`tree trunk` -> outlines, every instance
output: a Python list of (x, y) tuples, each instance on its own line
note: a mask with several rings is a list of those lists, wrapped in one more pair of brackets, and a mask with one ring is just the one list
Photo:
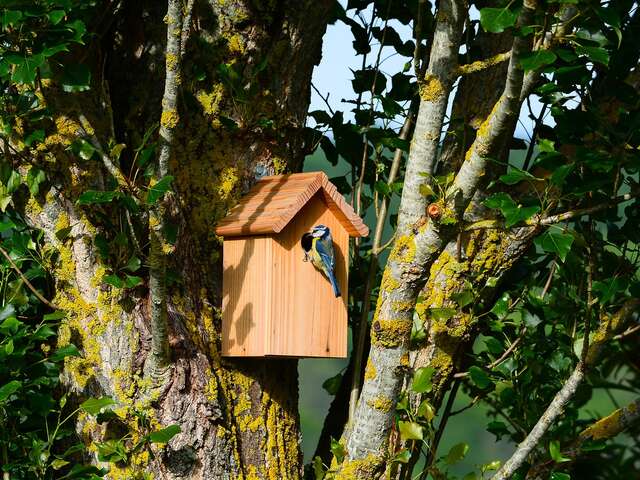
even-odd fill
[[(150, 472), (157, 478), (223, 479), (228, 478), (297, 478), (301, 477), (296, 360), (227, 360), (220, 358), (221, 240), (212, 232), (215, 224), (259, 176), (299, 169), (305, 152), (304, 130), (312, 69), (318, 60), (332, 1), (288, 1), (258, 2), (250, 0), (195, 1), (191, 23), (179, 33), (185, 41), (177, 111), (163, 117), (161, 122), (175, 125), (175, 138), (169, 167), (174, 195), (165, 236), (174, 243), (162, 245), (169, 257), (167, 280), (170, 371), (160, 384), (145, 376), (143, 366), (150, 349), (148, 270), (149, 228), (144, 202), (127, 210), (128, 198), (84, 206), (76, 201), (88, 190), (111, 191), (118, 185), (122, 197), (144, 196), (156, 152), (152, 151), (160, 118), (165, 64), (177, 60), (164, 55), (167, 29), (180, 27), (164, 21), (167, 4), (148, 0), (143, 2), (105, 2), (98, 7), (91, 25), (91, 43), (69, 54), (71, 62), (90, 64), (92, 75), (90, 91), (68, 94), (50, 80), (42, 81), (42, 95), (54, 114), (44, 145), (28, 161), (48, 171), (48, 193), (23, 205), (29, 219), (45, 231), (46, 242), (60, 253), (54, 259), (57, 304), (68, 313), (60, 331), (60, 345), (73, 341), (84, 355), (66, 360), (65, 381), (80, 399), (107, 394), (117, 400), (117, 420), (101, 426), (91, 416), (81, 416), (78, 427), (85, 438), (100, 441), (131, 431), (133, 443), (145, 433), (138, 412), (145, 411), (152, 429), (178, 423), (182, 431), (164, 448), (157, 448), (153, 459), (144, 451), (132, 454), (128, 463), (111, 466), (110, 478), (141, 478)], [(105, 275), (125, 275), (143, 277), (141, 285), (118, 289), (104, 282)], [(90, 139), (99, 150), (88, 160), (74, 154), (78, 138)], [(109, 159), (119, 168), (125, 178), (114, 178)], [(136, 271), (129, 260), (137, 256), (143, 265)]]

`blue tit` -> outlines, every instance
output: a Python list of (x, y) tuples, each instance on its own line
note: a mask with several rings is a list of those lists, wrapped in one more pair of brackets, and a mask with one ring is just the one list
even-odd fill
[(304, 261), (311, 261), (315, 268), (321, 271), (330, 281), (336, 298), (340, 297), (341, 293), (334, 272), (335, 260), (332, 236), (329, 228), (323, 225), (317, 225), (309, 232), (302, 235), (301, 241), (301, 245), (305, 253)]

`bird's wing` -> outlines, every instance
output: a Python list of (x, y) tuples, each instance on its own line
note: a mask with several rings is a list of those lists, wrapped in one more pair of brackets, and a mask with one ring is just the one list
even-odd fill
[(318, 240), (316, 243), (316, 249), (323, 262), (329, 269), (333, 270), (334, 266), (334, 254), (332, 245), (328, 244), (322, 240)]

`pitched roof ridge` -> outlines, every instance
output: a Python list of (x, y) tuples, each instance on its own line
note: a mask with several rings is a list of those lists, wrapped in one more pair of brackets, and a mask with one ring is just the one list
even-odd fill
[[(274, 226), (273, 231), (278, 234), (295, 216), (313, 196), (315, 193), (323, 187), (324, 181), (328, 177), (322, 172), (307, 172), (310, 173), (318, 173), (321, 175), (314, 175), (317, 177), (314, 181), (310, 182), (306, 189), (297, 196), (296, 201)], [(300, 201), (304, 196), (304, 199), (301, 203)], [(293, 176), (297, 174), (289, 174)]]

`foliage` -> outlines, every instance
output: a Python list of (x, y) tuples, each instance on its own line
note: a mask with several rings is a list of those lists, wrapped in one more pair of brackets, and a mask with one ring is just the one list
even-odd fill
[[(592, 333), (602, 317), (616, 311), (622, 303), (640, 292), (640, 249), (637, 230), (640, 115), (637, 73), (632, 73), (640, 53), (636, 45), (638, 7), (626, 1), (576, 3), (577, 13), (571, 25), (574, 33), (524, 56), (520, 64), (523, 70), (544, 72), (532, 95), (543, 105), (540, 117), (531, 110), (529, 115), (535, 136), (531, 145), (514, 142), (516, 148), (526, 147), (526, 154), (513, 150), (503, 158), (492, 159), (491, 178), (484, 197), (484, 215), (497, 221), (477, 228), (504, 229), (514, 232), (551, 214), (600, 205), (604, 207), (542, 227), (526, 255), (513, 267), (506, 278), (488, 278), (484, 272), (465, 279), (469, 287), (436, 306), (416, 312), (411, 340), (415, 351), (427, 342), (429, 320), (455, 325), (454, 320), (466, 314), (473, 325), (473, 355), (466, 355), (464, 380), (454, 380), (474, 400), (462, 411), (482, 405), (491, 412), (486, 431), (517, 446), (531, 429), (578, 362), (588, 320)], [(352, 29), (354, 49), (362, 60), (362, 68), (353, 72), (353, 98), (344, 100), (345, 112), (329, 104), (327, 111), (310, 112), (322, 137), (318, 144), (329, 162), (346, 173), (331, 180), (374, 222), (383, 222), (385, 235), (395, 224), (395, 211), (391, 211), (390, 226), (380, 215), (381, 202), (400, 197), (402, 182), (402, 166), (398, 177), (388, 182), (395, 148), (407, 151), (407, 142), (398, 138), (401, 123), (418, 107), (418, 88), (424, 72), (420, 52), (427, 50), (434, 22), (430, 8), (420, 12), (422, 31), (417, 30), (419, 2), (364, 1), (350, 1), (338, 18)], [(621, 339), (604, 346), (603, 359), (590, 373), (588, 381), (533, 455), (536, 462), (551, 461), (551, 478), (584, 478), (615, 478), (640, 468), (628, 455), (639, 457), (637, 441), (625, 445), (619, 438), (584, 446), (589, 454), (568, 462), (563, 453), (596, 415), (586, 407), (591, 399), (618, 389), (640, 393), (632, 340)], [(422, 367), (407, 374), (407, 389), (397, 403), (395, 428), (400, 441), (391, 447), (390, 456), (402, 478), (426, 477), (425, 467), (434, 478), (457, 478), (448, 467), (463, 458), (469, 446), (462, 443), (446, 453), (431, 451), (440, 439), (433, 421), (436, 409), (428, 403), (433, 367)], [(541, 35), (540, 26), (558, 20), (563, 12), (557, 3), (547, 2), (531, 25), (518, 30), (519, 1), (479, 6), (480, 20), (472, 19), (463, 41), (465, 53), (458, 57), (462, 64), (484, 59), (476, 57), (477, 39), (485, 33), (533, 31)], [(365, 301), (371, 313), (375, 308), (385, 254), (373, 264), (377, 269), (370, 296), (366, 289), (375, 247), (365, 241), (359, 245), (350, 276), (354, 302), (350, 307), (350, 322), (355, 333)], [(389, 54), (407, 58), (402, 72), (390, 71), (380, 65), (380, 47), (384, 59)], [(464, 478), (486, 478), (499, 468), (500, 462), (490, 459)], [(447, 140), (457, 141), (467, 135), (455, 119), (451, 119)], [(423, 195), (437, 202), (443, 194), (424, 184)], [(434, 174), (441, 179), (450, 171), (451, 165), (441, 164)], [(607, 207), (608, 202), (630, 192), (629, 201)], [(409, 458), (423, 450), (426, 467)], [(435, 293), (426, 291), (419, 304)], [(413, 31), (401, 28), (412, 20)], [(442, 179), (431, 184), (441, 189)]]

